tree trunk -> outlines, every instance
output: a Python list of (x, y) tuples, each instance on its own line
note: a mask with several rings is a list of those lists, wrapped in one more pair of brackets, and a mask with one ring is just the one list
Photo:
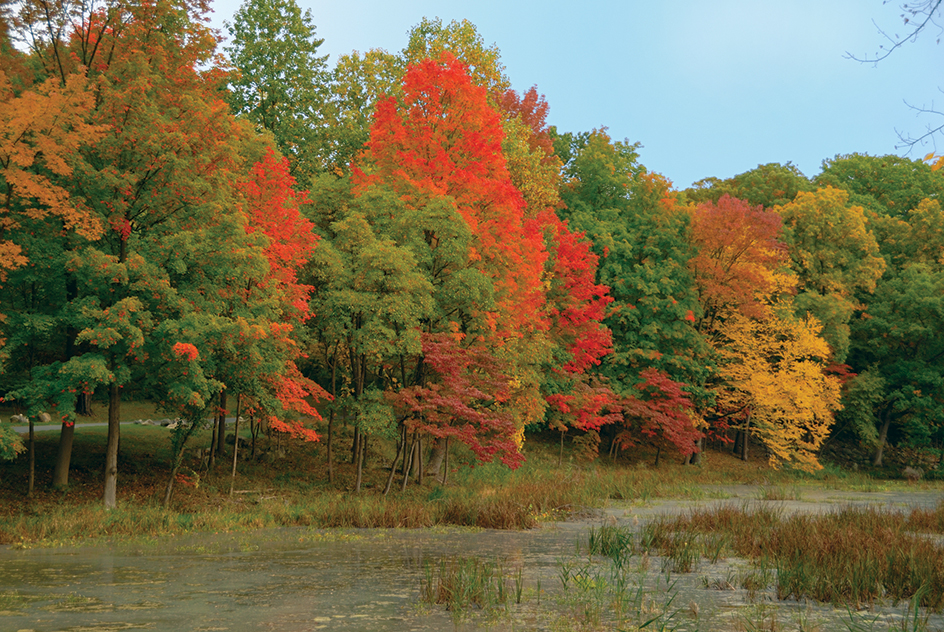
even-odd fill
[(57, 456), (52, 484), (54, 488), (63, 488), (68, 485), (68, 481), (75, 427), (74, 423), (70, 424), (63, 422), (60, 435)]
[(745, 428), (744, 428), (741, 446), (741, 460), (747, 462), (749, 457), (748, 452), (750, 436), (749, 432), (750, 422), (750, 415), (745, 424)]
[(436, 476), (439, 474), (445, 457), (448, 444), (448, 438), (441, 437), (435, 439), (431, 447), (431, 451), (425, 469), (426, 476)]
[(238, 433), (239, 429), (240, 416), (241, 394), (237, 395), (236, 414), (234, 426), (234, 442), (232, 468), (230, 491), (228, 495), (232, 496), (234, 488), (237, 465), (237, 461), (239, 437)]
[(401, 492), (405, 491), (409, 479), (416, 450), (417, 440), (416, 434), (414, 431), (413, 439), (408, 450), (405, 452), (404, 457), (405, 461), (404, 466), (403, 477), (401, 487)]
[(423, 481), (423, 461), (422, 457), (423, 447), (422, 435), (417, 434), (414, 446), (414, 450), (415, 452), (412, 459), (412, 467), (411, 474), (416, 480), (417, 484), (422, 485)]
[(34, 422), (33, 417), (29, 417), (29, 434), (28, 441), (29, 463), (28, 491), (27, 495), (32, 496), (35, 480), (35, 449), (34, 426)]
[(218, 416), (217, 435), (216, 445), (217, 453), (222, 457), (225, 453), (225, 441), (227, 406), (227, 392), (225, 389), (221, 391), (219, 396), (220, 400)]
[(695, 465), (699, 465), (701, 462), (702, 453), (705, 448), (705, 439), (703, 435), (696, 441), (695, 452), (692, 453), (686, 461), (686, 464)]
[(356, 426), (354, 432), (354, 436), (351, 449), (351, 463), (356, 463), (359, 453), (360, 449), (360, 445), (361, 435), (360, 428)]
[(168, 506), (171, 499), (176, 475), (177, 475), (180, 466), (175, 466), (172, 470), (167, 484), (165, 488), (165, 494), (163, 500), (163, 506), (166, 507)]
[(333, 452), (333, 446), (332, 442), (333, 434), (333, 425), (335, 414), (334, 408), (332, 407), (329, 413), (328, 426), (327, 424), (326, 456), (329, 484), (334, 484)]
[(559, 469), (562, 465), (563, 454), (564, 448), (564, 438), (567, 430), (562, 430), (560, 434), (560, 438), (559, 457), (557, 466)]
[(661, 442), (657, 447), (657, 452), (656, 454), (654, 466), (658, 467), (660, 463), (661, 449), (662, 447)]
[(383, 494), (385, 498), (391, 489), (393, 480), (397, 469), (397, 463), (406, 445), (406, 428), (404, 424), (400, 432), (401, 439), (398, 443), (397, 448), (397, 452), (392, 462)]
[[(105, 509), (112, 509), (116, 507), (116, 495), (118, 466), (117, 461), (120, 436), (120, 396), (118, 383), (112, 382), (109, 387), (108, 434), (105, 459), (104, 503)], [(110, 363), (113, 371), (116, 366), (113, 358)]]
[(417, 481), (418, 485), (423, 486), (424, 470), (424, 466), (422, 457), (423, 447), (422, 434), (418, 440), (417, 447), (417, 451), (416, 462), (418, 465), (418, 472)]
[(250, 414), (250, 430), (252, 439), (251, 442), (251, 458), (254, 459), (256, 458), (256, 440), (259, 430), (259, 424), (255, 422), (254, 414)]
[(360, 492), (361, 488), (364, 456), (366, 449), (366, 437), (362, 436), (359, 445), (356, 463), (356, 472), (355, 493)]
[(449, 465), (449, 436), (445, 437), (444, 460), (443, 468), (442, 485), (446, 485), (447, 481)]
[(212, 469), (215, 464), (216, 446), (218, 433), (217, 430), (218, 419), (214, 416), (214, 423), (213, 428), (211, 431), (211, 444), (209, 450), (207, 467), (208, 471)]
[[(327, 430), (326, 451), (326, 456), (329, 484), (333, 484), (335, 480), (333, 462), (333, 424), (335, 416), (335, 405), (332, 403), (329, 415)], [(337, 346), (331, 366), (331, 390), (332, 402), (337, 402), (337, 366), (338, 362), (337, 353)]]
[(881, 467), (883, 463), (883, 456), (884, 448), (886, 444), (888, 431), (890, 426), (891, 416), (889, 409), (886, 407), (881, 413), (882, 425), (880, 429), (878, 440), (878, 444), (873, 455), (872, 464), (873, 467)]
[(82, 392), (84, 393), (79, 393), (76, 400), (75, 411), (77, 415), (86, 416), (92, 416), (91, 399), (90, 394)]

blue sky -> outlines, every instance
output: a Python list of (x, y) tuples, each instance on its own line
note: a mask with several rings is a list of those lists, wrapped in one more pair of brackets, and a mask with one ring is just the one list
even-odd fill
[[(472, 21), (487, 44), (496, 44), (514, 88), (521, 91), (535, 84), (550, 104), (549, 122), (563, 131), (583, 131), (606, 126), (613, 138), (642, 143), (641, 160), (646, 167), (667, 176), (681, 189), (706, 176), (726, 178), (769, 162), (794, 162), (808, 177), (818, 174), (823, 159), (854, 152), (874, 154), (903, 153), (895, 129), (917, 135), (935, 118), (920, 118), (904, 104), (944, 106), (944, 45), (936, 44), (941, 30), (936, 28), (877, 65), (856, 63), (845, 54), (872, 55), (884, 41), (877, 28), (904, 35), (898, 2), (875, 0), (708, 0), (581, 2), (494, 0), (457, 1), (413, 0), (297, 0), (302, 9), (310, 9), (330, 65), (342, 54), (379, 48), (395, 53), (405, 46), (409, 30), (424, 17)], [(215, 2), (214, 25), (230, 19), (239, 1)], [(929, 145), (911, 153), (918, 158), (935, 148)]]

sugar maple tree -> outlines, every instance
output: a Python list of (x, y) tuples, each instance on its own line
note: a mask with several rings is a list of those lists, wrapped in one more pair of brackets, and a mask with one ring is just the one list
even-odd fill
[(410, 416), (407, 426), (409, 430), (441, 438), (456, 438), (469, 447), (480, 461), (488, 462), (497, 456), (508, 466), (517, 467), (524, 460), (515, 439), (517, 433), (515, 421), (507, 410), (503, 410), (499, 404), (509, 396), (508, 379), (501, 365), (487, 347), (481, 343), (462, 345), (463, 334), (442, 333), (438, 334), (424, 334), (422, 345), (424, 362), (429, 372), (429, 379), (390, 395), (397, 408), (408, 412)]
[(723, 194), (716, 203), (704, 202), (692, 210), (692, 239), (699, 252), (690, 261), (706, 314), (698, 325), (711, 342), (719, 359), (717, 373), (720, 380), (714, 387), (716, 401), (709, 414), (717, 433), (732, 425), (739, 429), (737, 441), (743, 459), (747, 457), (748, 436), (758, 437), (767, 449), (773, 466), (786, 462), (806, 471), (820, 468), (815, 455), (833, 425), (833, 412), (839, 408), (839, 381), (825, 373), (832, 356), (829, 346), (821, 336), (821, 325), (813, 316), (796, 317), (791, 314), (795, 307), (792, 295), (798, 281), (787, 265), (790, 256), (782, 240), (782, 220), (780, 214)]
[(485, 90), (472, 85), (464, 65), (446, 53), (440, 61), (428, 59), (412, 67), (405, 76), (402, 108), (393, 98), (379, 102), (364, 167), (355, 171), (355, 186), (362, 189), (375, 183), (392, 188), (408, 204), (418, 206), (441, 196), (451, 197), (458, 212), (471, 230), (476, 242), (469, 254), (470, 264), (487, 272), (495, 285), (496, 311), (490, 318), (490, 327), (499, 336), (515, 336), (518, 329), (541, 324), (537, 315), (542, 301), (539, 282), (545, 257), (541, 235), (535, 222), (525, 222), (523, 198), (510, 181), (501, 148), (502, 133), (498, 113), (488, 105)]
[(641, 436), (657, 446), (655, 465), (659, 464), (661, 452), (666, 447), (670, 447), (687, 458), (696, 451), (702, 435), (690, 396), (684, 389), (684, 385), (669, 378), (664, 372), (651, 368), (645, 368), (639, 375), (640, 380), (634, 387), (636, 393), (624, 399), (622, 412), (626, 422), (615, 438), (624, 448), (636, 444)]
[(545, 385), (546, 399), (556, 414), (550, 416), (551, 426), (563, 432), (570, 426), (596, 437), (601, 427), (618, 419), (620, 409), (617, 398), (609, 387), (594, 379), (591, 373), (613, 349), (612, 333), (602, 322), (606, 316), (607, 307), (614, 300), (608, 295), (609, 288), (596, 282), (598, 256), (592, 252), (590, 243), (583, 234), (570, 232), (566, 222), (561, 222), (553, 212), (546, 211), (543, 218), (549, 246), (552, 268), (548, 276), (547, 307), (550, 320), (550, 339), (557, 347), (557, 364), (546, 371)]
[(105, 128), (87, 122), (94, 98), (82, 73), (68, 75), (64, 81), (56, 76), (17, 94), (9, 77), (0, 71), (0, 171), (0, 283), (4, 280), (8, 270), (24, 265), (28, 259), (20, 246), (12, 238), (23, 218), (41, 221), (53, 217), (57, 222), (46, 222), (53, 226), (60, 224), (65, 231), (73, 231), (88, 240), (101, 236), (102, 225), (80, 198), (72, 197), (64, 180), (72, 175), (75, 156), (79, 149), (101, 138)]

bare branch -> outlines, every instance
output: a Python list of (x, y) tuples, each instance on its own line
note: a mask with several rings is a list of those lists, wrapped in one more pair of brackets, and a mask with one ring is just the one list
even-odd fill
[[(925, 0), (921, 2), (901, 5), (903, 12), (901, 16), (906, 27), (912, 29), (905, 37), (891, 36), (873, 21), (880, 34), (892, 44), (886, 49), (882, 45), (883, 52), (872, 57), (859, 57), (848, 52), (844, 57), (863, 63), (877, 63), (887, 58), (896, 50), (909, 41), (914, 42), (920, 33), (924, 31), (929, 24), (938, 27), (939, 33), (944, 33), (944, 29), (933, 18), (944, 0)], [(922, 16), (920, 20), (915, 20), (917, 16)]]
[[(916, 137), (906, 133), (896, 130), (900, 143), (895, 146), (896, 149), (907, 149), (906, 155), (916, 147), (925, 145), (930, 141), (936, 154), (936, 140), (935, 136), (944, 130), (944, 122), (939, 125), (926, 124), (924, 133)], [(915, 112), (916, 116), (925, 115), (932, 115), (944, 117), (944, 113), (936, 109), (933, 102), (930, 107), (919, 106), (915, 106), (905, 101), (905, 104)]]

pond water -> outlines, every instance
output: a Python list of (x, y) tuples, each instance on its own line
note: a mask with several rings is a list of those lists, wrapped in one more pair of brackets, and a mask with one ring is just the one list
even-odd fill
[[(790, 511), (819, 511), (847, 504), (874, 504), (888, 507), (935, 506), (941, 493), (908, 494), (803, 492), (803, 501), (760, 501), (756, 487), (717, 490), (727, 498), (708, 501), (657, 501), (641, 506), (609, 506), (592, 520), (548, 524), (527, 532), (457, 529), (397, 530), (323, 530), (292, 528), (233, 534), (203, 534), (68, 548), (17, 550), (0, 547), (0, 630), (40, 632), (134, 630), (176, 631), (307, 630), (533, 630), (614, 629), (612, 602), (603, 594), (615, 579), (600, 563), (587, 563), (586, 548), (589, 528), (603, 524), (641, 525), (652, 516), (723, 503), (769, 503)], [(901, 605), (860, 614), (824, 606), (776, 602), (766, 590), (753, 594), (727, 586), (732, 574), (748, 567), (746, 561), (727, 559), (714, 564), (702, 562), (692, 574), (663, 574), (659, 558), (630, 560), (626, 629), (656, 617), (648, 629), (711, 630), (770, 629), (766, 621), (776, 619), (775, 629), (870, 630), (899, 629), (905, 612)], [(520, 588), (521, 604), (513, 596), (502, 609), (458, 613), (420, 603), (422, 585), (443, 559), (479, 558), (506, 575), (508, 589)], [(930, 630), (944, 629), (944, 617), (933, 615), (927, 621)], [(561, 582), (562, 568), (572, 577), (566, 591)]]

